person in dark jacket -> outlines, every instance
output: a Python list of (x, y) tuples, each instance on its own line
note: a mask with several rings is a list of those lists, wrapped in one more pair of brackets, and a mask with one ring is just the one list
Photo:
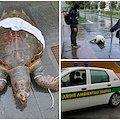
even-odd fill
[(78, 46), (76, 42), (76, 38), (78, 30), (77, 25), (78, 25), (78, 21), (77, 17), (78, 19), (77, 12), (78, 8), (79, 10), (79, 4), (76, 3), (74, 6), (74, 7), (71, 8), (69, 14), (70, 14), (71, 22), (70, 26), (71, 30), (71, 46), (75, 47), (73, 48), (78, 48)]
[[(120, 18), (115, 25), (110, 29), (110, 32), (113, 32), (120, 28)], [(118, 34), (119, 40), (119, 44), (120, 42), (120, 34)]]

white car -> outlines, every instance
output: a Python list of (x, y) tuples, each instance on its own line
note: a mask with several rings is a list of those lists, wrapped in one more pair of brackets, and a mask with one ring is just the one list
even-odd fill
[(109, 104), (114, 107), (118, 106), (120, 103), (120, 80), (116, 73), (113, 72), (113, 70), (105, 69), (101, 68), (89, 67), (70, 67), (72, 68), (68, 68), (62, 69), (61, 78), (62, 79), (61, 84), (61, 107), (62, 112), (64, 112), (77, 109), (94, 106), (104, 104)]

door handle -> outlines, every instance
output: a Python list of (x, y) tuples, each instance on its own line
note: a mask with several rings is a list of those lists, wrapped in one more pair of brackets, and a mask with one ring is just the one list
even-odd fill
[(109, 86), (111, 86), (111, 84), (106, 85)]
[(86, 90), (88, 88), (83, 88), (80, 90)]

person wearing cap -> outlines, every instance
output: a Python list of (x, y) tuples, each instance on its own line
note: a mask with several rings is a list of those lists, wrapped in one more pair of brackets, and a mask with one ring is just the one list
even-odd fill
[(79, 8), (80, 7), (79, 4), (78, 5), (77, 3), (73, 5), (75, 6), (71, 8), (69, 13), (70, 15), (71, 21), (70, 25), (71, 31), (71, 46), (74, 48), (79, 48), (79, 47), (76, 42), (76, 38), (78, 30), (77, 25), (78, 25), (78, 21), (77, 17), (78, 19), (77, 11)]

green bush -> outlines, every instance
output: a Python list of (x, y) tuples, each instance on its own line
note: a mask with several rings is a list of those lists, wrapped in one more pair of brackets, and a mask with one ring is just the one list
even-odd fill
[[(96, 10), (85, 10), (87, 11), (83, 10), (81, 10), (79, 11), (85, 12), (98, 14), (98, 11)], [(118, 11), (114, 10), (112, 13), (113, 16), (120, 17), (120, 11)], [(110, 11), (103, 11), (102, 9), (101, 14), (104, 15), (110, 15)]]
[(102, 11), (101, 13), (104, 15), (110, 15), (110, 11)]
[[(115, 16), (116, 16), (120, 17), (120, 11), (113, 11), (112, 15)], [(102, 11), (101, 13), (104, 15), (110, 15), (110, 11)]]
[(83, 17), (79, 16), (78, 19), (80, 21), (87, 21), (87, 19)]

